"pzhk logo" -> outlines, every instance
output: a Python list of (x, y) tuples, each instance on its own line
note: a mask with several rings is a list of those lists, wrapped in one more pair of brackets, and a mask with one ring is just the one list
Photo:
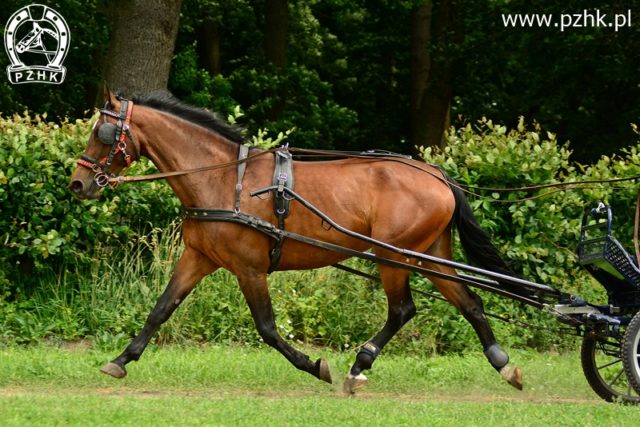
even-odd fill
[(69, 28), (63, 17), (56, 11), (46, 6), (38, 4), (33, 4), (17, 10), (9, 19), (5, 29), (5, 48), (11, 62), (7, 69), (8, 78), (12, 84), (35, 83), (42, 83), (59, 84), (64, 81), (66, 70), (62, 63), (68, 51), (70, 40)]

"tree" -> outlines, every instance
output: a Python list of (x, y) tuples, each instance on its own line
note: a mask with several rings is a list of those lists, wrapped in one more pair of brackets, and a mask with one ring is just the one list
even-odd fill
[[(288, 0), (265, 0), (264, 54), (268, 64), (272, 65), (278, 75), (286, 75), (287, 68), (288, 25), (289, 19)], [(273, 105), (267, 110), (267, 117), (271, 120), (277, 120), (286, 107), (287, 101), (286, 87), (281, 86), (274, 89), (265, 90), (264, 96), (274, 100)]]
[(425, 0), (412, 11), (411, 18), (411, 44), (410, 83), (410, 103), (409, 107), (410, 123), (410, 141), (415, 145), (424, 145), (428, 141), (427, 100), (427, 86), (430, 74), (431, 59), (429, 46), (431, 39), (432, 0)]
[(264, 40), (265, 56), (268, 62), (275, 66), (277, 69), (282, 70), (287, 67), (287, 46), (289, 13), (288, 8), (288, 0), (265, 0), (265, 31)]
[[(470, 121), (486, 116), (498, 122), (513, 126), (520, 115), (540, 123), (544, 129), (556, 133), (559, 141), (571, 141), (572, 159), (585, 163), (595, 160), (603, 153), (609, 155), (636, 142), (637, 138), (628, 124), (637, 122), (640, 115), (640, 88), (638, 81), (640, 58), (637, 47), (640, 43), (640, 26), (636, 25), (634, 12), (640, 9), (640, 0), (604, 3), (594, 0), (577, 0), (533, 2), (526, 0), (483, 0), (465, 3), (465, 40), (462, 49), (465, 60), (458, 63), (453, 73), (455, 96), (452, 112)], [(562, 14), (582, 17), (574, 20), (575, 27), (562, 29), (554, 25), (512, 26), (503, 24), (503, 16), (510, 14), (541, 14), (554, 17), (556, 25)], [(592, 24), (589, 16), (596, 16), (597, 10), (606, 15), (605, 22), (613, 22), (615, 14), (632, 15), (631, 24), (618, 29)]]
[(410, 138), (411, 146), (442, 146), (444, 130), (450, 125), (450, 110), (454, 92), (452, 65), (457, 47), (462, 39), (462, 13), (459, 0), (443, 0), (435, 2), (425, 0), (416, 6), (412, 13), (411, 24), (411, 55)]
[(167, 85), (178, 27), (180, 12), (181, 0), (115, 0), (109, 11), (112, 24), (112, 34), (105, 74), (107, 82), (112, 89), (126, 96), (142, 95), (154, 90), (165, 89)]
[(220, 73), (221, 69), (221, 60), (220, 43), (221, 39), (219, 23), (214, 18), (209, 18), (204, 20), (197, 30), (198, 50), (198, 54), (202, 67), (212, 75), (216, 75)]
[[(171, 59), (169, 89), (186, 102), (228, 114), (239, 103), (245, 112), (243, 123), (253, 132), (264, 126), (275, 132), (296, 128), (290, 139), (292, 145), (356, 150), (378, 148), (409, 153), (415, 145), (439, 145), (450, 118), (472, 123), (484, 116), (508, 125), (515, 125), (520, 115), (540, 123), (543, 129), (556, 133), (561, 141), (570, 140), (575, 159), (584, 163), (638, 141), (629, 125), (640, 117), (640, 88), (637, 77), (640, 66), (640, 29), (634, 12), (640, 9), (640, 0), (604, 3), (596, 0), (535, 0), (480, 0), (464, 3), (460, 0), (153, 0), (148, 2), (116, 0), (56, 0), (56, 9), (65, 17), (71, 32), (70, 54), (66, 57), (67, 77), (62, 85), (14, 85), (0, 77), (0, 111), (6, 114), (18, 111), (47, 112), (50, 118), (81, 117), (94, 106), (95, 96), (104, 80), (127, 96), (165, 87)], [(502, 14), (528, 13), (553, 15), (557, 21), (563, 13), (589, 17), (598, 10), (614, 20), (614, 14), (631, 15), (633, 22), (621, 28), (586, 25), (562, 30), (554, 26), (506, 26)], [(27, 0), (6, 0), (0, 13), (2, 23)], [(0, 69), (7, 69), (8, 57), (0, 54)], [(178, 23), (177, 44), (173, 47)]]

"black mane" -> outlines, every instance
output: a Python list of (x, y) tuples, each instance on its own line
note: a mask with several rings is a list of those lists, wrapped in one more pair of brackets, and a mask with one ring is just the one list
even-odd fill
[(219, 134), (233, 142), (241, 144), (247, 141), (243, 134), (243, 129), (237, 126), (232, 125), (215, 113), (199, 108), (188, 105), (180, 101), (167, 91), (158, 91), (144, 97), (133, 99), (134, 104), (145, 106), (174, 115), (185, 120), (203, 127)]

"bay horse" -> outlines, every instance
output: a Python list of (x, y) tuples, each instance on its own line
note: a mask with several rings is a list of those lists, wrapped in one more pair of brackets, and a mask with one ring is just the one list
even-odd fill
[[(275, 164), (274, 155), (260, 155), (260, 150), (251, 148), (241, 186), (248, 191), (236, 191), (238, 149), (245, 140), (238, 130), (214, 114), (182, 103), (168, 94), (156, 94), (130, 101), (118, 97), (106, 88), (105, 106), (89, 137), (88, 145), (71, 177), (70, 190), (80, 199), (97, 198), (110, 177), (119, 176), (126, 167), (141, 156), (149, 158), (160, 172), (203, 168), (200, 172), (168, 177), (167, 181), (185, 208), (230, 208), (240, 206), (243, 212), (276, 224), (272, 201), (250, 196), (250, 191), (270, 186)], [(393, 162), (380, 158), (348, 158), (335, 160), (293, 162), (296, 191), (345, 228), (392, 245), (450, 260), (452, 256), (452, 227), (457, 226), (467, 257), (488, 270), (511, 274), (487, 234), (480, 228), (462, 191), (439, 168), (414, 160)], [(327, 362), (322, 358), (314, 362), (304, 353), (294, 348), (278, 334), (267, 282), (270, 266), (269, 252), (274, 244), (269, 236), (245, 225), (227, 222), (208, 222), (185, 218), (182, 225), (184, 251), (168, 284), (139, 333), (119, 356), (101, 368), (102, 372), (117, 378), (125, 377), (128, 362), (138, 360), (154, 334), (203, 278), (221, 267), (235, 274), (261, 338), (297, 368), (329, 383), (332, 379)], [(361, 347), (343, 385), (345, 392), (352, 393), (367, 382), (364, 371), (370, 368), (384, 346), (416, 312), (409, 284), (409, 271), (378, 264), (379, 273), (388, 302), (388, 316), (382, 329)], [(489, 362), (510, 385), (522, 390), (522, 370), (509, 363), (509, 356), (498, 344), (484, 313), (481, 299), (465, 285), (453, 281), (427, 275), (444, 297), (458, 309), (474, 328)], [(365, 252), (371, 245), (322, 226), (318, 218), (293, 201), (286, 224), (287, 230), (322, 241)], [(345, 255), (285, 238), (277, 270), (309, 269), (332, 265), (344, 259)], [(428, 262), (425, 267), (455, 276), (454, 268)], [(374, 254), (398, 261), (402, 256), (373, 246)], [(230, 165), (207, 170), (211, 164)]]

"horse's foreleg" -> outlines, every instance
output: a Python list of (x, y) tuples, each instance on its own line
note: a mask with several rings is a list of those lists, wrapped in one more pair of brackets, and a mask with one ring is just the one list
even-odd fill
[(180, 259), (170, 281), (165, 290), (158, 300), (154, 308), (148, 317), (142, 330), (118, 357), (101, 368), (102, 372), (117, 378), (126, 377), (125, 365), (133, 360), (137, 361), (153, 336), (160, 326), (166, 321), (202, 278), (215, 270), (216, 266), (198, 251), (187, 248)]
[(362, 373), (365, 369), (370, 369), (375, 359), (382, 349), (401, 328), (405, 324), (415, 315), (416, 311), (412, 298), (408, 280), (409, 275), (407, 271), (394, 269), (383, 266), (379, 267), (381, 278), (388, 302), (388, 315), (387, 320), (381, 331), (373, 338), (362, 346), (357, 355), (343, 386), (344, 393), (351, 394), (366, 384), (368, 378)]
[(327, 362), (323, 359), (319, 359), (315, 362), (312, 362), (307, 355), (295, 349), (286, 342), (277, 332), (272, 305), (267, 284), (266, 273), (250, 272), (244, 272), (237, 275), (239, 284), (247, 302), (257, 329), (264, 342), (277, 350), (289, 360), (296, 368), (309, 373), (318, 378), (332, 384), (332, 380)]

